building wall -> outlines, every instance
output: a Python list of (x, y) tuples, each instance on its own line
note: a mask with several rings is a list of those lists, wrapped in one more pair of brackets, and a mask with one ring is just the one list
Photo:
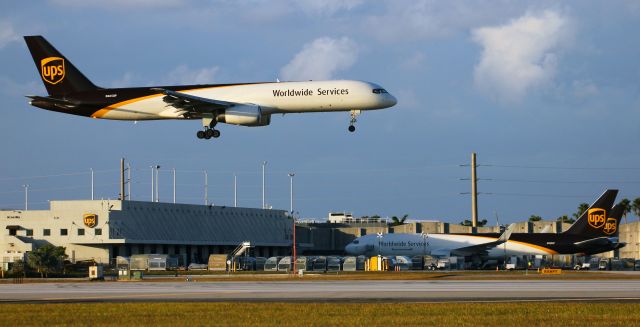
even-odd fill
[[(91, 201), (52, 201), (49, 210), (10, 210), (0, 211), (0, 260), (10, 260), (44, 244), (66, 247), (66, 252), (71, 261), (92, 260), (104, 263), (110, 262), (117, 255), (126, 256), (135, 254), (168, 252), (182, 254), (189, 260), (204, 262), (211, 251), (229, 253), (241, 242), (250, 241), (257, 251), (267, 254), (286, 252), (291, 248), (293, 226), (291, 218), (287, 216), (285, 211), (227, 207), (128, 201), (95, 200)], [(85, 226), (84, 214), (94, 214), (98, 216), (94, 227)]]
[(636, 221), (631, 223), (623, 224), (620, 225), (619, 238), (621, 242), (625, 242), (626, 246), (619, 250), (619, 257), (624, 258), (631, 258), (640, 259), (640, 222)]

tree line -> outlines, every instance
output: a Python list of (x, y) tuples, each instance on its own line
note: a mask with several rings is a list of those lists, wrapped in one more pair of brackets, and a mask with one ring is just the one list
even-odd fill
[[(627, 219), (627, 215), (632, 212), (640, 220), (640, 197), (636, 198), (632, 201), (626, 198), (622, 199), (618, 204), (623, 208), (623, 216), (626, 223)], [(574, 223), (589, 207), (589, 203), (580, 203), (577, 208), (576, 212), (570, 217), (567, 215), (562, 215), (555, 220), (565, 223)], [(541, 221), (542, 217), (538, 215), (531, 215), (528, 220), (528, 221), (532, 222)]]

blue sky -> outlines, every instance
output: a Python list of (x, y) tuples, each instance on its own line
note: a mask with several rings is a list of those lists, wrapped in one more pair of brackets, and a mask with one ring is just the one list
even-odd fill
[[(620, 188), (620, 197), (640, 198), (640, 63), (640, 40), (634, 33), (640, 29), (640, 5), (634, 1), (451, 1), (249, 1), (123, 0), (109, 1), (54, 0), (37, 2), (1, 2), (0, 7), (0, 95), (4, 99), (1, 118), (0, 208), (22, 208), (24, 184), (30, 184), (30, 208), (46, 208), (48, 200), (89, 198), (89, 168), (96, 170), (96, 197), (116, 198), (119, 157), (126, 157), (133, 167), (133, 200), (150, 199), (150, 165), (159, 164), (161, 201), (171, 200), (171, 167), (178, 171), (178, 202), (203, 203), (203, 169), (209, 172), (209, 199), (217, 205), (233, 204), (233, 174), (238, 176), (239, 205), (253, 207), (261, 206), (261, 161), (267, 160), (267, 202), (275, 208), (289, 208), (289, 171), (295, 172), (295, 207), (303, 218), (324, 218), (329, 211), (347, 210), (357, 215), (409, 215), (413, 218), (458, 222), (470, 216), (469, 185), (468, 161), (473, 150), (479, 154), (479, 217), (494, 221), (497, 212), (502, 222), (519, 221), (534, 213), (549, 219), (574, 212), (579, 202), (590, 202), (606, 188)], [(103, 87), (312, 79), (357, 79), (380, 83), (400, 100), (395, 108), (362, 114), (356, 134), (347, 133), (348, 113), (274, 116), (271, 126), (256, 128), (221, 125), (222, 138), (208, 142), (195, 139), (198, 121), (125, 122), (97, 120), (45, 111), (29, 106), (25, 94), (46, 94), (21, 36), (42, 34), (95, 83)]]

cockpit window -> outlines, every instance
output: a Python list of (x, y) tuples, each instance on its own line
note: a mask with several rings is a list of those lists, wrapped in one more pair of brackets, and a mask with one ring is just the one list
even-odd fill
[(375, 94), (379, 94), (388, 93), (385, 89), (379, 88), (375, 89), (374, 88), (372, 92)]
[(351, 243), (355, 244), (359, 244), (359, 240), (355, 240)]

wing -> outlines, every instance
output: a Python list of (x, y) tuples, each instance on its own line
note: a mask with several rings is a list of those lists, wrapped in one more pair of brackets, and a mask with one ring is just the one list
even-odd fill
[(161, 88), (152, 88), (153, 91), (159, 92), (165, 95), (162, 99), (169, 106), (175, 107), (175, 108), (187, 111), (189, 113), (209, 113), (232, 107), (237, 104), (237, 103), (195, 96), (184, 93)]
[(481, 254), (486, 254), (495, 247), (508, 241), (512, 233), (515, 228), (515, 224), (511, 224), (496, 241), (489, 242), (455, 249), (450, 250), (452, 255), (463, 256), (469, 256)]

